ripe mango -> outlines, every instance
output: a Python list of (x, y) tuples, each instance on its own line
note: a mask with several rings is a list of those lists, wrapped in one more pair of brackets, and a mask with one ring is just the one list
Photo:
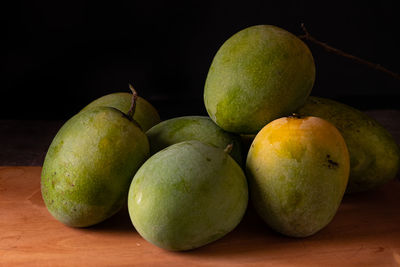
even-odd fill
[(193, 249), (205, 245), (222, 237), (234, 229), (240, 221), (246, 209), (248, 200), (248, 191), (246, 179), (242, 170), (225, 150), (193, 140), (179, 143), (170, 146), (154, 155), (145, 162), (136, 174), (129, 189), (128, 202), (129, 213), (133, 224), (141, 236), (155, 245), (168, 250), (180, 251)]
[(400, 152), (399, 147), (388, 131), (372, 118), (358, 110), (347, 105), (328, 99), (316, 97), (309, 97), (305, 105), (297, 111), (298, 114), (306, 116), (318, 116), (330, 122), (336, 126), (343, 136), (346, 142), (350, 156), (350, 173), (348, 186), (346, 192), (350, 193), (371, 190), (384, 184), (388, 181), (395, 178), (400, 166)]
[[(132, 93), (118, 92), (119, 93), (114, 93), (103, 96), (93, 101), (81, 110), (85, 111), (92, 108), (102, 106), (115, 108), (126, 114), (127, 114), (130, 108), (132, 101)], [(136, 105), (135, 112), (133, 118), (141, 127), (144, 132), (151, 128), (153, 126), (160, 122), (160, 117), (156, 109), (147, 101), (143, 98), (139, 96), (136, 101)]]
[(299, 38), (283, 29), (269, 25), (259, 25), (247, 28), (237, 33), (231, 37), (220, 47), (213, 60), (207, 76), (204, 91), (204, 101), (208, 114), (215, 123), (228, 132), (243, 133), (256, 133), (269, 122), (280, 117), (289, 115), (304, 104), (313, 86), (315, 78), (315, 67), (313, 58), (309, 49)]
[(327, 225), (333, 218), (340, 204), (347, 185), (350, 164), (348, 152), (345, 142), (339, 131), (331, 123), (316, 117), (286, 117), (275, 120), (264, 127), (257, 135), (252, 144), (248, 155), (246, 164), (252, 202), (258, 213), (269, 226), (280, 233), (294, 237), (304, 237), (312, 235)]
[(241, 147), (240, 138), (233, 134), (226, 132), (216, 125), (209, 117), (201, 116), (185, 116), (164, 121), (156, 125), (146, 132), (147, 137), (149, 138), (150, 146), (150, 153), (153, 154), (173, 144), (185, 141), (196, 140), (224, 149), (229, 144), (233, 144), (233, 148), (230, 154), (239, 164), (242, 164)]
[(47, 153), (43, 166), (41, 178), (41, 191), (46, 206), (50, 213), (58, 220), (67, 225), (75, 227), (84, 227), (96, 224), (108, 218), (118, 211), (125, 204), (130, 183), (135, 173), (148, 156), (149, 152), (149, 145), (146, 135), (124, 114), (116, 109), (108, 107), (96, 107), (84, 112), (80, 112), (65, 123), (54, 138)]

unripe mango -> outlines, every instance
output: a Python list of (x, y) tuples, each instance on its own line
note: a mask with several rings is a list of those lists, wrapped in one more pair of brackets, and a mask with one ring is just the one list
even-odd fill
[[(115, 108), (121, 111), (122, 113), (127, 114), (131, 106), (132, 102), (132, 93), (119, 92), (118, 93), (114, 93), (103, 96), (93, 101), (81, 110), (85, 111), (92, 108), (102, 106)], [(145, 132), (153, 126), (160, 122), (160, 117), (157, 111), (148, 101), (141, 97), (137, 97), (135, 111), (133, 118), (141, 127), (144, 132)]]
[(129, 213), (133, 224), (140, 235), (150, 242), (164, 249), (177, 251), (193, 249), (205, 245), (222, 237), (234, 229), (240, 221), (243, 216), (247, 206), (248, 198), (247, 182), (243, 172), (237, 163), (236, 163), (225, 150), (193, 140), (172, 145), (154, 155), (144, 163), (135, 176), (131, 185), (128, 198)]
[(285, 235), (296, 237), (305, 237), (315, 233), (327, 225), (333, 218), (340, 204), (347, 185), (350, 165), (348, 151), (344, 140), (340, 133), (331, 123), (316, 117), (289, 117), (278, 119), (268, 124), (258, 133), (251, 146), (247, 159), (247, 177), (249, 181), (252, 202), (258, 213), (271, 228)]
[(147, 137), (149, 138), (150, 146), (150, 153), (153, 154), (173, 144), (185, 141), (195, 140), (224, 149), (228, 144), (232, 144), (233, 148), (230, 154), (240, 165), (242, 164), (241, 147), (239, 137), (223, 130), (214, 123), (209, 117), (201, 116), (185, 116), (164, 121), (156, 125), (146, 132)]
[(299, 38), (283, 29), (269, 25), (260, 25), (247, 28), (235, 34), (224, 43), (218, 51), (213, 60), (207, 76), (204, 91), (204, 98), (205, 106), (209, 115), (214, 122), (226, 131), (238, 133), (257, 133), (264, 125), (277, 118), (288, 115), (304, 104), (313, 86), (315, 78), (315, 67), (312, 55), (309, 49)]
[(395, 178), (400, 166), (400, 149), (391, 135), (385, 128), (372, 118), (360, 111), (347, 105), (332, 100), (316, 97), (309, 97), (305, 105), (297, 111), (300, 115), (309, 116), (318, 116), (334, 124), (343, 136), (347, 145), (350, 156), (350, 173), (348, 186), (346, 192), (350, 193), (371, 190), (376, 188)]
[(108, 218), (117, 212), (126, 202), (129, 185), (135, 173), (148, 156), (149, 152), (149, 145), (146, 135), (127, 116), (116, 109), (108, 107), (97, 107), (86, 111), (79, 113), (66, 122), (56, 135), (49, 148), (43, 166), (41, 180), (41, 190), (44, 201), (49, 212), (58, 220), (67, 225), (75, 227), (84, 227), (96, 224)]

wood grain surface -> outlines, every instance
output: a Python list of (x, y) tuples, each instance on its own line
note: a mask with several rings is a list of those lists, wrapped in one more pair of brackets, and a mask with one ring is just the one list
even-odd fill
[(169, 252), (152, 245), (141, 238), (132, 226), (126, 208), (113, 217), (93, 227), (81, 229), (70, 228), (53, 219), (44, 206), (40, 190), (40, 167), (0, 167), (0, 266), (187, 266), (369, 266), (400, 266), (400, 183), (398, 178), (377, 190), (345, 197), (336, 216), (330, 224), (312, 237), (302, 239), (288, 238), (273, 232), (264, 224), (250, 207), (241, 223), (235, 230), (216, 242), (195, 250), (186, 252)]

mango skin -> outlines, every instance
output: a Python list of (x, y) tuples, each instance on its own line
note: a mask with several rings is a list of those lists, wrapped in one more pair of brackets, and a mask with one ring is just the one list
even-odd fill
[(345, 142), (338, 130), (331, 123), (316, 117), (294, 118), (290, 117), (275, 120), (264, 127), (257, 135), (251, 146), (247, 159), (247, 175), (249, 182), (252, 202), (258, 213), (269, 226), (282, 234), (294, 237), (304, 237), (312, 235), (327, 225), (335, 215), (344, 194), (348, 180), (350, 162)]
[[(114, 93), (103, 96), (93, 101), (86, 106), (80, 111), (85, 111), (92, 108), (101, 106), (112, 107), (117, 109), (126, 114), (127, 114), (130, 108), (132, 101), (132, 93), (117, 92), (119, 93)], [(133, 118), (137, 122), (138, 122), (144, 132), (160, 122), (160, 117), (156, 109), (147, 101), (143, 97), (138, 97), (136, 104), (135, 112)]]
[(224, 131), (212, 121), (209, 117), (201, 116), (185, 116), (164, 121), (156, 125), (146, 132), (148, 138), (150, 143), (150, 153), (153, 154), (173, 144), (185, 141), (195, 140), (224, 149), (229, 144), (233, 144), (233, 148), (230, 154), (239, 164), (242, 164), (241, 146), (241, 142), (239, 137), (233, 134)]
[(248, 201), (248, 194), (247, 181), (241, 168), (228, 154), (221, 149), (193, 140), (175, 144), (157, 153), (145, 162), (136, 174), (131, 185), (128, 198), (128, 206), (131, 220), (136, 229), (142, 237), (156, 246), (169, 250), (176, 251), (189, 250), (205, 245), (222, 237), (234, 229), (241, 220), (245, 212)]
[(204, 100), (207, 111), (212, 120), (223, 129), (229, 132), (253, 134), (257, 132), (269, 122), (280, 117), (288, 115), (304, 104), (312, 89), (315, 78), (315, 67), (312, 55), (307, 46), (296, 36), (280, 28), (269, 25), (259, 25), (247, 28), (235, 34), (222, 45), (215, 56), (209, 70), (204, 89)]
[(46, 207), (55, 218), (66, 225), (74, 227), (87, 227), (100, 222), (110, 217), (115, 213), (125, 204), (130, 183), (136, 171), (146, 159), (149, 153), (149, 146), (147, 138), (143, 132), (122, 113), (114, 108), (104, 107), (98, 107), (87, 111), (79, 113), (66, 122), (56, 135), (49, 148), (43, 166), (41, 178), (41, 190)]
[(317, 116), (329, 121), (336, 126), (343, 136), (346, 142), (350, 156), (350, 172), (349, 181), (346, 192), (351, 193), (371, 190), (376, 188), (395, 178), (400, 166), (400, 150), (394, 139), (387, 130), (376, 121), (367, 115), (356, 109), (349, 106), (332, 100), (316, 97), (310, 97), (304, 106), (297, 111), (300, 115), (311, 116)]

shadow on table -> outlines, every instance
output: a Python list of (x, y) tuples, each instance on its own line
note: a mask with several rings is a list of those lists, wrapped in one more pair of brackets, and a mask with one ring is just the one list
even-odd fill
[[(355, 255), (360, 250), (365, 249), (375, 253), (383, 252), (386, 248), (380, 244), (387, 244), (396, 235), (400, 236), (398, 209), (397, 205), (400, 201), (400, 183), (395, 180), (383, 187), (374, 191), (345, 196), (338, 212), (330, 224), (314, 235), (306, 238), (292, 238), (284, 236), (271, 230), (261, 219), (250, 204), (242, 221), (237, 228), (223, 238), (203, 247), (185, 252), (174, 252), (162, 251), (168, 254), (195, 260), (210, 258), (218, 260), (228, 258), (239, 260), (256, 258), (262, 255), (266, 258), (271, 257), (278, 258), (287, 257), (302, 257), (306, 259), (313, 252), (321, 253), (321, 257), (326, 253), (333, 251), (341, 252), (346, 251), (354, 251)], [(84, 231), (104, 233), (110, 234), (121, 233), (132, 236), (139, 236), (131, 222), (126, 205), (120, 212), (102, 223), (81, 230)], [(363, 246), (368, 243), (368, 248)]]
[(121, 210), (111, 217), (100, 223), (86, 228), (82, 228), (82, 230), (87, 231), (110, 233), (120, 233), (133, 234), (137, 234), (137, 233), (134, 227), (131, 222), (128, 211), (127, 205), (125, 205)]
[[(381, 244), (389, 243), (384, 240), (391, 240), (394, 234), (400, 236), (400, 218), (397, 214), (400, 201), (400, 196), (398, 192), (400, 185), (399, 181), (394, 181), (377, 190), (345, 196), (339, 210), (332, 221), (324, 228), (312, 236), (305, 238), (293, 238), (287, 237), (273, 231), (264, 223), (251, 206), (247, 211), (243, 220), (236, 229), (223, 238), (206, 246), (194, 250), (181, 253), (183, 257), (195, 258), (200, 257), (243, 259), (243, 255), (250, 259), (254, 255), (269, 254), (285, 256), (285, 252), (290, 252), (290, 257), (307, 257), (311, 251), (317, 251), (324, 253), (334, 250), (342, 251), (349, 250), (368, 249), (376, 253), (386, 250)], [(369, 248), (364, 248), (364, 244), (368, 244)]]

